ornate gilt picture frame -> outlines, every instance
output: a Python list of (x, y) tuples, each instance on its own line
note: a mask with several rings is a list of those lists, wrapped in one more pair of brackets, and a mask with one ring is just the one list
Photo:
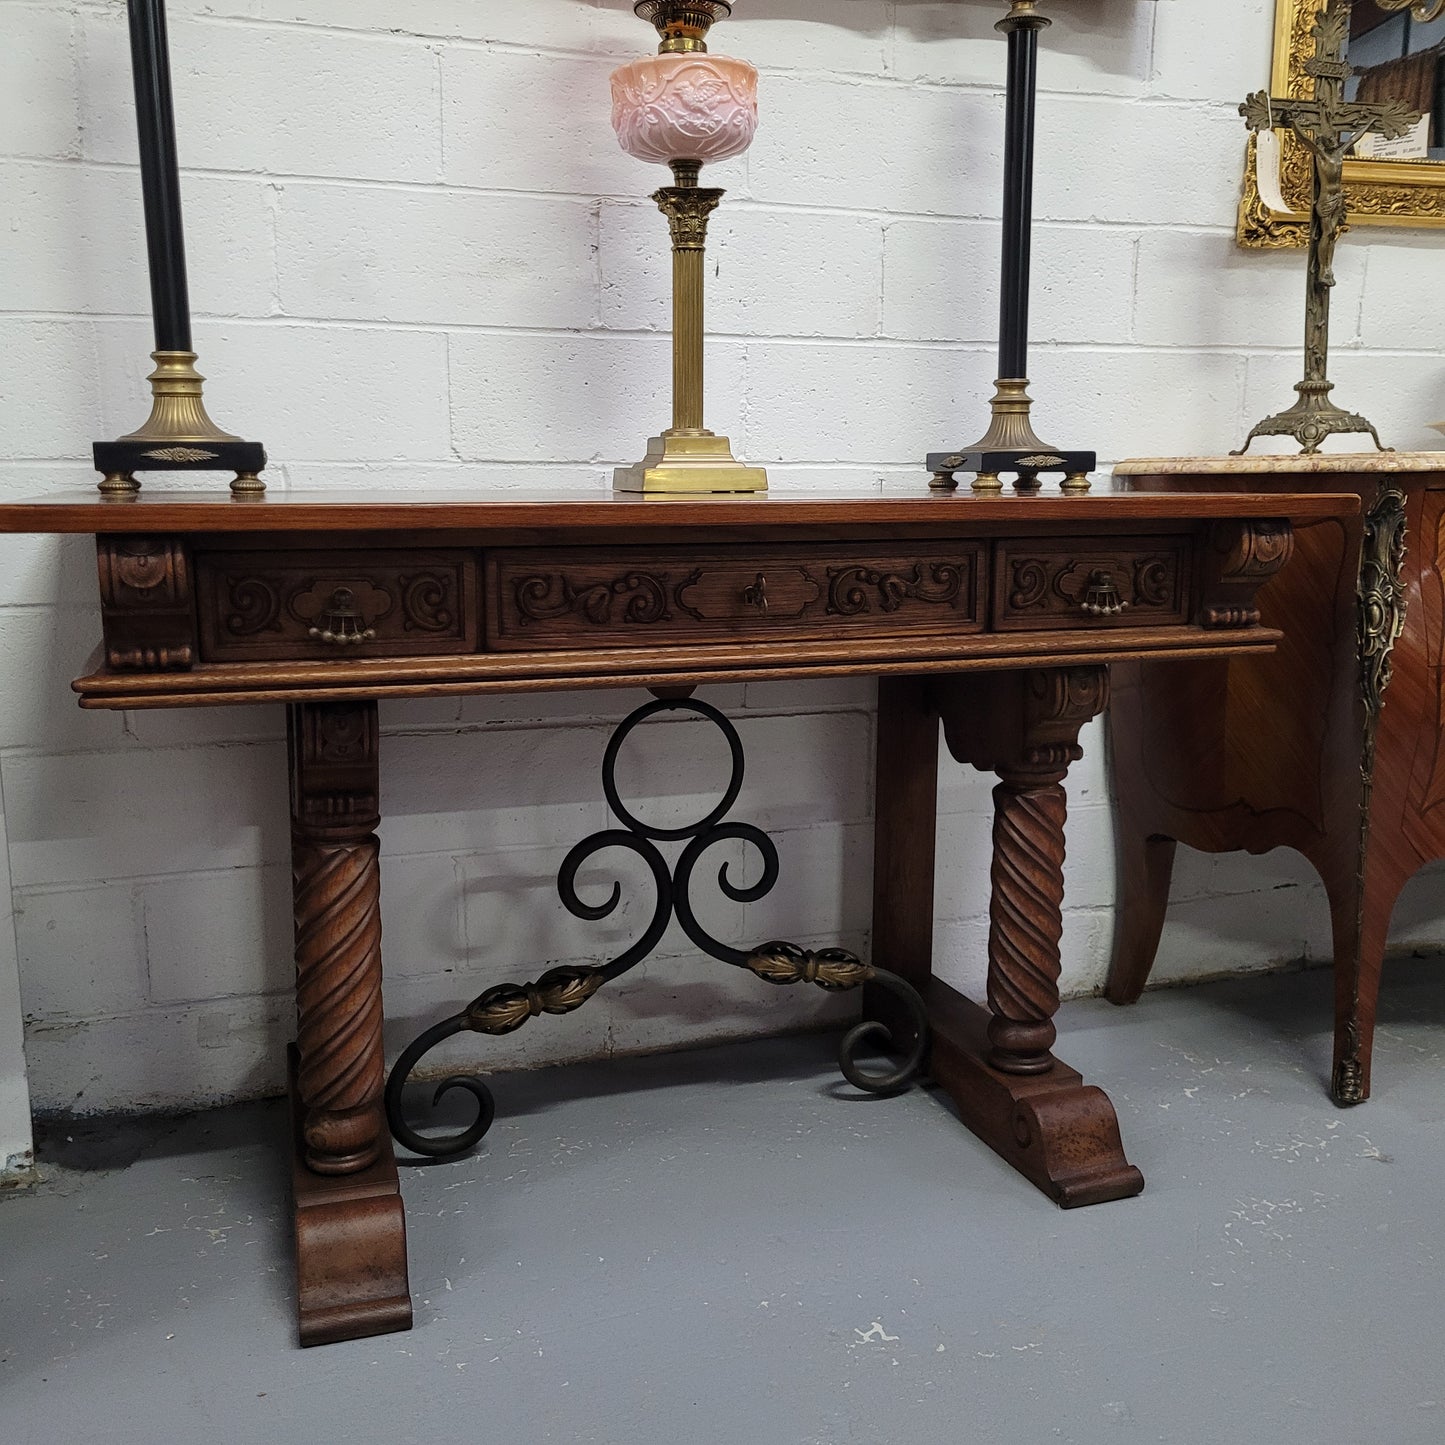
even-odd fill
[[(1346, 211), (1352, 224), (1406, 227), (1445, 227), (1445, 160), (1427, 159), (1393, 160), (1349, 159), (1344, 169)], [(1292, 211), (1283, 215), (1266, 209), (1259, 194), (1255, 170), (1256, 138), (1249, 138), (1243, 193), (1239, 211), (1237, 237), (1240, 246), (1251, 248), (1303, 247), (1308, 243), (1312, 161), (1306, 149), (1292, 133), (1281, 129), (1283, 195)], [(1314, 82), (1304, 69), (1315, 48), (1311, 29), (1325, 0), (1277, 0), (1271, 94), (1308, 99), (1314, 95)], [(1433, 46), (1435, 29), (1445, 29), (1445, 0), (1356, 0), (1356, 11), (1379, 11), (1379, 24), (1429, 27), (1421, 33)]]

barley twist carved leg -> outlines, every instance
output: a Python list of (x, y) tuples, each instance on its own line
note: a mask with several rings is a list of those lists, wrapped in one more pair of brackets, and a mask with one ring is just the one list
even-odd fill
[(1067, 805), (1060, 772), (1042, 773), (1025, 769), (1003, 769), (995, 797), (987, 1002), (993, 1016), (988, 1028), (993, 1066), (1005, 1072), (1022, 1075), (1043, 1074), (1052, 1067), (1051, 1049), (1057, 1035), (1053, 1017), (1059, 1005), (1060, 943), (1062, 928), (1064, 827)]
[(357, 827), (367, 830), (351, 842), (312, 843), (299, 828), (293, 846), (293, 878), (295, 903), (299, 1066), (298, 1085), (305, 1116), (306, 1164), (321, 1174), (349, 1174), (376, 1161), (382, 1143), (375, 1110), (383, 1079), (378, 840), (370, 830), (376, 819), (365, 819)]
[(297, 704), (288, 712), (298, 1027), (292, 1085), (297, 1154), (293, 1170), (301, 1343), (316, 1344), (409, 1328), (412, 1315), (406, 1269), (404, 1212), (380, 1109), (384, 1078), (380, 908), (377, 705), (361, 702)]
[[(1008, 1162), (1066, 1208), (1137, 1195), (1144, 1178), (1124, 1157), (1116, 1115), (1106, 1094), (1053, 1056), (1062, 926), (1065, 796), (1062, 784), (1068, 768), (1080, 755), (1079, 730), (1107, 704), (1108, 677), (1100, 666), (954, 677), (938, 683), (913, 705), (931, 707), (941, 716), (950, 750), (956, 759), (997, 775), (986, 1010), (934, 978), (927, 992), (933, 1046), (931, 1072), (952, 1098), (964, 1122)], [(903, 818), (882, 818), (892, 804), (880, 793), (880, 840), (890, 840), (902, 829)], [(933, 820), (915, 807), (917, 823), (932, 829)]]

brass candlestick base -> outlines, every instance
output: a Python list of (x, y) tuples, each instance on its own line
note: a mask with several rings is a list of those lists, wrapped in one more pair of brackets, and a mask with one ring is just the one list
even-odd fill
[(1230, 455), (1243, 456), (1256, 437), (1287, 436), (1298, 442), (1304, 455), (1315, 454), (1327, 436), (1369, 433), (1379, 451), (1393, 451), (1384, 447), (1375, 425), (1362, 415), (1349, 413), (1331, 403), (1328, 398), (1334, 384), (1325, 378), (1307, 379), (1295, 385), (1300, 400), (1287, 410), (1267, 418), (1254, 426), (1243, 447)]
[(733, 456), (729, 439), (706, 430), (669, 430), (649, 441), (647, 453), (639, 463), (614, 470), (614, 490), (655, 494), (754, 493), (768, 490), (766, 469), (740, 464)]
[(121, 437), (121, 441), (160, 442), (233, 442), (242, 438), (224, 432), (213, 423), (206, 412), (202, 394), (204, 378), (196, 369), (197, 353), (186, 351), (156, 351), (151, 354), (157, 368), (148, 376), (153, 396), (151, 414), (139, 430)]
[(934, 477), (930, 485), (939, 491), (956, 489), (955, 472), (964, 471), (976, 474), (971, 490), (981, 494), (1000, 493), (1004, 489), (999, 473), (1016, 473), (1015, 491), (1027, 494), (1040, 490), (1039, 475), (1056, 472), (1064, 473), (1062, 489), (1066, 494), (1084, 494), (1090, 490), (1089, 474), (1098, 462), (1094, 452), (1055, 450), (1039, 439), (1032, 428), (1028, 378), (1003, 378), (996, 380), (996, 391), (991, 403), (992, 420), (989, 429), (977, 443), (956, 453), (929, 453), (925, 463)]
[(267, 463), (263, 446), (222, 431), (206, 414), (202, 392), (204, 379), (194, 366), (198, 355), (190, 351), (153, 351), (154, 370), (148, 377), (152, 390), (152, 411), (142, 427), (112, 442), (93, 444), (94, 466), (105, 475), (98, 487), (106, 497), (130, 497), (141, 489), (133, 473), (145, 470), (234, 470), (237, 474), (230, 490), (237, 496), (255, 496), (266, 491), (259, 475)]

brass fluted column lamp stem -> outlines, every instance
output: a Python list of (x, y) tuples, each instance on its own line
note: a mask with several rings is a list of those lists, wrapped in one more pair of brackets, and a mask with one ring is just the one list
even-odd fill
[(741, 153), (751, 141), (756, 122), (756, 72), (747, 63), (708, 55), (706, 37), (712, 23), (732, 11), (726, 0), (636, 0), (635, 12), (654, 23), (662, 38), (658, 54), (620, 68), (613, 76), (613, 123), (623, 148), (638, 158), (670, 165), (675, 184), (658, 189), (652, 197), (669, 222), (672, 247), (672, 426), (651, 440), (642, 462), (614, 471), (614, 489), (661, 495), (766, 491), (766, 470), (743, 465), (734, 458), (728, 438), (709, 431), (704, 424), (705, 254), (708, 220), (726, 193), (698, 185), (703, 161)]
[(700, 163), (693, 161), (673, 161), (674, 186), (659, 189), (653, 197), (668, 219), (672, 242), (673, 346), (673, 432), (703, 432), (704, 424), (705, 253), (708, 218), (725, 194), (721, 189), (699, 187)]

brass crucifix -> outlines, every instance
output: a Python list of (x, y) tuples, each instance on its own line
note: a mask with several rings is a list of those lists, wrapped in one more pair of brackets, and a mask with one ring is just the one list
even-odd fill
[(1313, 156), (1313, 197), (1309, 252), (1305, 347), (1305, 377), (1295, 388), (1300, 397), (1294, 406), (1257, 424), (1236, 456), (1242, 455), (1257, 436), (1293, 436), (1307, 455), (1317, 452), (1323, 440), (1331, 434), (1370, 432), (1378, 449), (1385, 450), (1374, 426), (1362, 416), (1346, 412), (1328, 401), (1333, 384), (1327, 377), (1330, 298), (1335, 281), (1333, 262), (1337, 239), (1347, 229), (1343, 180), (1344, 159), (1359, 136), (1371, 133), (1394, 139), (1407, 133), (1421, 118), (1399, 101), (1371, 104), (1345, 102), (1343, 87), (1354, 71), (1344, 58), (1352, 0), (1326, 0), (1314, 23), (1315, 55), (1303, 68), (1314, 80), (1314, 99), (1273, 99), (1266, 90), (1251, 94), (1240, 109), (1250, 130), (1257, 132), (1287, 126)]

